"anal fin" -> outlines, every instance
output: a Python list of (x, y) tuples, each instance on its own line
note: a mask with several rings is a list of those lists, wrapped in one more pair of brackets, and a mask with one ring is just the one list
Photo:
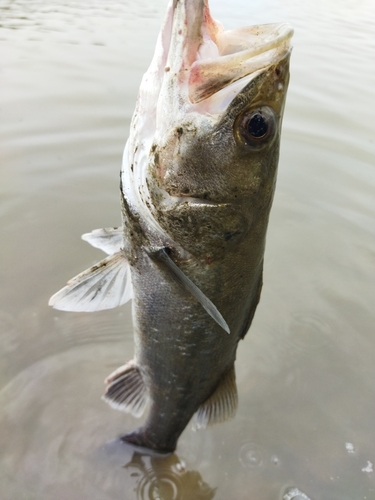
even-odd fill
[(223, 422), (233, 418), (236, 412), (238, 404), (238, 399), (235, 375), (234, 364), (230, 370), (225, 373), (214, 392), (199, 408), (195, 415), (195, 429), (203, 429), (209, 426)]
[(148, 398), (147, 391), (140, 372), (134, 361), (130, 361), (117, 369), (106, 378), (105, 382), (107, 385), (105, 392), (102, 398), (105, 401), (113, 408), (129, 413), (136, 417), (141, 416), (146, 406)]

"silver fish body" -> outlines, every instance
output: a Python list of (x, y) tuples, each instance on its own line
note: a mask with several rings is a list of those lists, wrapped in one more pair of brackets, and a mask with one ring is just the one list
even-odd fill
[(148, 416), (143, 426), (122, 438), (126, 441), (161, 452), (173, 451), (182, 432), (195, 413), (197, 428), (228, 420), (235, 414), (237, 403), (234, 365), (237, 345), (249, 328), (260, 297), (266, 232), (275, 187), (282, 119), (289, 76), (290, 39), (293, 31), (286, 25), (265, 25), (227, 32), (211, 18), (206, 0), (175, 0), (170, 3), (151, 65), (142, 82), (121, 172), (123, 229), (98, 230), (83, 236), (87, 241), (113, 255), (74, 279), (51, 299), (51, 306), (69, 310), (91, 310), (116, 306), (132, 297), (135, 340), (135, 358), (108, 377), (105, 399), (113, 406), (139, 416), (148, 404)]

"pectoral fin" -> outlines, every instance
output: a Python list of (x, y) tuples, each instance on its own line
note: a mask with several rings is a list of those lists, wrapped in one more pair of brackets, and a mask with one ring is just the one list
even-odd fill
[(216, 424), (221, 423), (234, 417), (238, 404), (238, 397), (235, 376), (234, 364), (231, 369), (224, 375), (215, 391), (199, 408), (195, 415), (195, 428), (200, 429)]
[(59, 291), (50, 298), (49, 304), (56, 309), (67, 311), (84, 312), (90, 312), (113, 308), (123, 304), (132, 298), (132, 289), (129, 263), (121, 251), (104, 259), (92, 267), (79, 274), (68, 282), (66, 286)]
[(194, 296), (210, 316), (229, 334), (230, 330), (228, 325), (221, 314), (213, 303), (183, 272), (173, 261), (169, 256), (165, 248), (162, 248), (149, 253), (150, 257), (154, 258), (166, 265), (166, 266), (174, 280)]
[(120, 251), (123, 244), (123, 231), (122, 227), (116, 227), (112, 228), (108, 228), (96, 229), (89, 233), (83, 234), (81, 238), (86, 241), (94, 247), (99, 249), (103, 251), (109, 255), (116, 253)]
[(130, 413), (137, 417), (141, 416), (147, 403), (147, 392), (140, 372), (134, 361), (131, 361), (122, 366), (109, 375), (105, 381), (107, 385), (105, 393), (101, 398), (105, 401), (112, 407), (119, 410)]

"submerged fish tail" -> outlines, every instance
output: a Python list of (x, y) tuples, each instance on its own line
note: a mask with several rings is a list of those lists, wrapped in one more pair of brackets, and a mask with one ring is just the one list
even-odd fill
[[(169, 412), (159, 404), (153, 403), (147, 420), (145, 424), (134, 431), (123, 436), (122, 440), (136, 446), (154, 450), (161, 453), (169, 453), (174, 451), (176, 447), (178, 439), (185, 428), (191, 417), (191, 413), (181, 405), (174, 405), (175, 411)], [(203, 429), (216, 424), (222, 423), (234, 417), (238, 403), (234, 364), (232, 367), (222, 375), (217, 386), (209, 397), (201, 403), (195, 414), (195, 429)]]

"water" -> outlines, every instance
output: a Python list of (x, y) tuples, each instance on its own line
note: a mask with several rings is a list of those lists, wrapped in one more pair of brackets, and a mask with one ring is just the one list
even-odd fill
[(133, 355), (130, 306), (93, 314), (57, 312), (47, 307), (48, 298), (71, 277), (103, 257), (79, 238), (90, 229), (120, 224), (118, 184), (121, 157), (140, 79), (150, 61), (165, 1), (14, 1), (0, 0), (0, 118), (1, 154), (0, 185), (0, 498), (7, 500), (41, 500), (194, 499), (279, 500), (290, 493), (314, 500), (375, 500), (374, 447), (375, 432), (374, 293), (375, 257), (375, 123), (373, 119), (375, 78), (373, 28), (375, 21), (375, 4), (370, 0), (329, 0), (306, 3), (295, 0), (234, 1), (212, 0), (213, 15), (229, 28), (255, 23), (287, 21), (295, 27), (291, 82), (285, 114), (278, 186), (268, 233), (264, 291), (251, 331), (240, 345), (236, 367), (240, 402), (235, 420), (206, 431), (193, 432), (189, 426), (182, 435), (176, 453), (167, 459), (142, 455), (123, 446), (114, 438), (137, 426), (136, 418), (113, 411), (100, 400), (105, 376)]

